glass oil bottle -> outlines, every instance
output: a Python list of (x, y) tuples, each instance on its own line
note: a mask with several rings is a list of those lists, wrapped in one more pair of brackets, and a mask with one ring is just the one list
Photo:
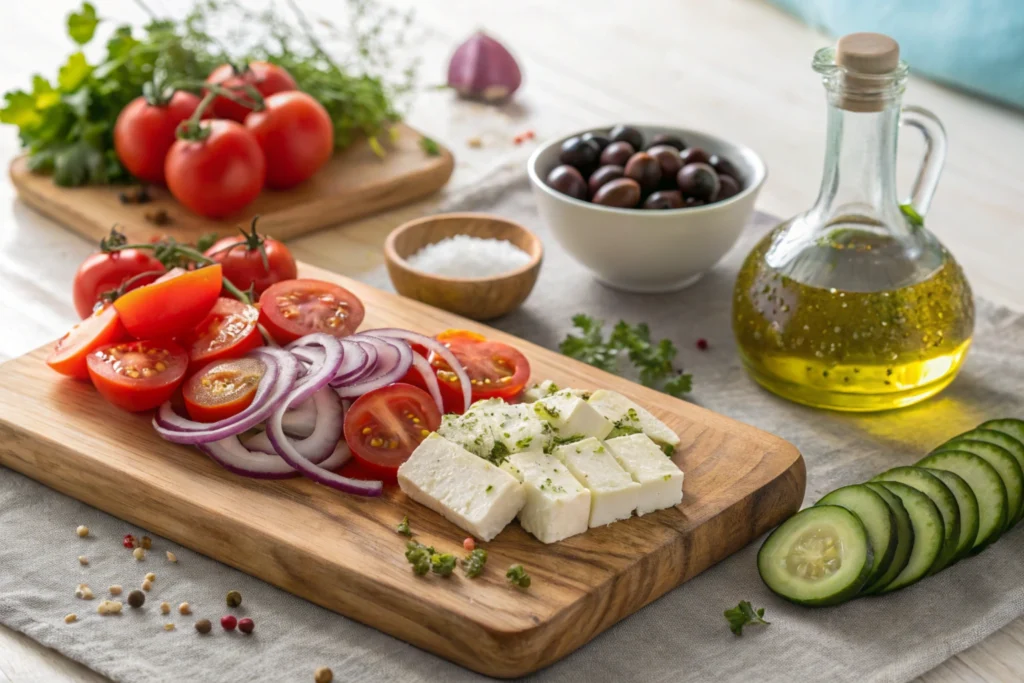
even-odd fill
[[(939, 392), (954, 379), (971, 344), (975, 308), (970, 287), (953, 257), (923, 225), (945, 156), (945, 133), (937, 117), (923, 109), (900, 106), (908, 70), (893, 39), (877, 34), (851, 34), (814, 55), (813, 69), (822, 75), (828, 98), (828, 133), (825, 165), (819, 197), (812, 207), (777, 226), (752, 250), (741, 269), (734, 289), (733, 328), (744, 364), (757, 382), (780, 396), (812, 406), (847, 411), (875, 411), (911, 405)], [(896, 193), (896, 152), (900, 124), (916, 128), (923, 133), (927, 149), (908, 204), (899, 204)]]

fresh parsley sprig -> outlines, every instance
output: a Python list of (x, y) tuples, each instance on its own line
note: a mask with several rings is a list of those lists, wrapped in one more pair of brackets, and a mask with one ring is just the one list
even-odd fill
[(754, 609), (749, 601), (740, 601), (736, 607), (725, 610), (724, 615), (733, 634), (741, 637), (744, 626), (753, 625), (769, 625), (770, 623), (763, 618), (765, 613), (765, 608)]
[(652, 342), (650, 328), (645, 322), (633, 326), (622, 320), (615, 325), (606, 340), (604, 334), (604, 322), (584, 314), (577, 314), (572, 318), (573, 326), (580, 334), (568, 334), (559, 347), (563, 354), (609, 372), (617, 372), (620, 357), (623, 353), (638, 371), (641, 383), (676, 397), (689, 392), (692, 387), (692, 377), (674, 366), (674, 359), (679, 351), (669, 339)]

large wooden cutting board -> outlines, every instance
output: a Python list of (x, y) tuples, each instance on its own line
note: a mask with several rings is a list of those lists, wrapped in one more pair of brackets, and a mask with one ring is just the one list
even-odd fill
[[(526, 674), (562, 658), (620, 620), (738, 550), (798, 509), (805, 489), (805, 464), (797, 450), (782, 439), (456, 316), (305, 265), (302, 275), (338, 281), (359, 295), (368, 309), (364, 328), (395, 325), (432, 334), (450, 327), (465, 327), (517, 345), (529, 358), (535, 379), (551, 378), (562, 386), (615, 389), (648, 407), (678, 433), (683, 441), (674, 459), (686, 473), (682, 505), (597, 529), (553, 545), (539, 543), (514, 523), (486, 546), (490, 555), (485, 575), (470, 581), (459, 571), (449, 579), (414, 576), (403, 555), (405, 540), (393, 528), (407, 514), (420, 541), (460, 555), (465, 533), (392, 487), (378, 500), (345, 495), (306, 480), (258, 481), (231, 474), (194, 449), (165, 442), (152, 431), (148, 416), (125, 414), (99, 398), (89, 385), (60, 377), (44, 365), (45, 348), (0, 365), (0, 463), (69, 495), (321, 605), (477, 671), (502, 678)], [(528, 591), (509, 587), (503, 573), (512, 563), (523, 563), (534, 580)]]
[[(408, 203), (438, 190), (448, 181), (454, 166), (453, 156), (442, 147), (438, 156), (427, 156), (420, 145), (421, 133), (403, 124), (395, 126), (397, 138), (385, 145), (387, 154), (382, 158), (375, 154), (366, 140), (360, 140), (335, 155), (330, 162), (308, 181), (287, 191), (265, 191), (252, 203), (235, 216), (220, 220), (207, 219), (194, 214), (176, 202), (165, 188), (150, 189), (153, 201), (143, 204), (124, 204), (118, 196), (127, 188), (120, 186), (93, 186), (66, 188), (55, 185), (49, 176), (34, 174), (28, 170), (25, 156), (15, 159), (10, 168), (10, 177), (22, 200), (37, 210), (87, 238), (98, 242), (116, 224), (133, 241), (147, 241), (151, 238), (169, 235), (182, 242), (193, 242), (206, 233), (234, 234), (239, 226), (246, 226), (254, 215), (260, 215), (260, 232), (281, 239), (288, 239)], [(172, 221), (166, 225), (154, 225), (145, 216), (161, 209), (165, 210)]]

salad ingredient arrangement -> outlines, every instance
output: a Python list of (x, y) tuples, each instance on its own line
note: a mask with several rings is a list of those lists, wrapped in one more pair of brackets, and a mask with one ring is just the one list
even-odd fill
[(479, 30), (456, 49), (449, 63), (447, 84), (462, 96), (490, 103), (496, 103), (508, 100), (521, 85), (522, 77), (518, 64), (507, 48), (498, 41)]
[(943, 444), (914, 466), (892, 468), (866, 483), (844, 487), (826, 495), (812, 507), (799, 512), (773, 531), (758, 553), (759, 574), (771, 590), (790, 601), (807, 605), (832, 605), (863, 595), (880, 594), (903, 588), (979, 552), (1016, 525), (1024, 513), (1024, 420), (1008, 419), (992, 420)]

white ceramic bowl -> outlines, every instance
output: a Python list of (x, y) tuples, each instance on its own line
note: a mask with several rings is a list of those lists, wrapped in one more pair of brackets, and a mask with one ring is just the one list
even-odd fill
[(606, 133), (611, 127), (586, 129), (547, 143), (534, 152), (528, 162), (528, 173), (540, 214), (562, 247), (604, 284), (626, 291), (644, 293), (676, 291), (693, 284), (728, 252), (751, 217), (757, 197), (768, 173), (763, 160), (750, 148), (693, 130), (651, 125), (636, 125), (647, 140), (659, 133), (678, 135), (690, 146), (701, 147), (710, 154), (719, 154), (733, 163), (742, 175), (742, 191), (727, 200), (699, 207), (665, 210), (624, 209), (607, 207), (576, 199), (552, 189), (543, 180), (558, 163), (561, 144), (570, 137), (588, 132)]

